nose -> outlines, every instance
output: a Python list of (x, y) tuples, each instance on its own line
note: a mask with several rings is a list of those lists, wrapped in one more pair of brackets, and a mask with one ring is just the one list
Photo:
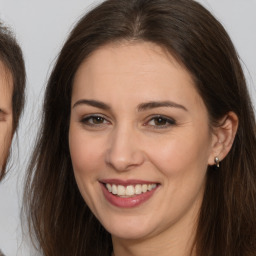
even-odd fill
[(138, 132), (134, 131), (134, 130), (127, 127), (119, 127), (112, 131), (109, 142), (109, 147), (106, 153), (106, 163), (117, 171), (127, 171), (133, 168), (140, 166), (144, 162), (145, 158), (143, 151), (140, 146), (142, 146), (140, 142)]

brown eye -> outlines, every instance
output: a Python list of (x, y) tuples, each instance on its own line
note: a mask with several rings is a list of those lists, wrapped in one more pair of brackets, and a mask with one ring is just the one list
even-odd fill
[(109, 123), (104, 117), (96, 115), (95, 116), (93, 115), (86, 117), (81, 120), (82, 123), (86, 125), (94, 126), (107, 124)]
[(175, 121), (173, 119), (161, 116), (158, 116), (151, 118), (147, 124), (147, 125), (151, 126), (155, 128), (166, 128), (172, 125), (175, 125)]
[(161, 117), (157, 117), (159, 118), (154, 118), (153, 120), (155, 125), (166, 125), (167, 124), (167, 120)]
[(5, 114), (2, 110), (1, 108), (0, 111), (0, 121), (5, 121), (6, 119), (4, 118), (6, 118)]
[(91, 123), (96, 124), (100, 124), (104, 123), (104, 118), (103, 118), (99, 116), (95, 117), (93, 117), (89, 120), (91, 120)]

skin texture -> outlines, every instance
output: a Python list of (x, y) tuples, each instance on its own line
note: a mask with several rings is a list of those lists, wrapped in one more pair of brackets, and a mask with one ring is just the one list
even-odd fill
[[(219, 143), (219, 138), (210, 127), (206, 108), (201, 98), (197, 92), (190, 74), (169, 54), (157, 45), (146, 42), (124, 43), (106, 45), (96, 51), (82, 63), (76, 74), (72, 91), (69, 139), (70, 150), (75, 176), (80, 192), (89, 207), (102, 224), (112, 235), (115, 256), (122, 255), (189, 255), (192, 245), (197, 221), (197, 217), (203, 196), (207, 166), (214, 164), (213, 160), (216, 155), (225, 157), (221, 152), (225, 147)], [(118, 179), (124, 181), (135, 179), (159, 184), (152, 197), (141, 205), (131, 208), (121, 208), (114, 206), (107, 201), (103, 195), (101, 183), (105, 179)], [(142, 103), (171, 101), (174, 105), (142, 109), (138, 108)], [(84, 103), (80, 100), (91, 100), (103, 102), (108, 108), (104, 109)], [(159, 121), (158, 115), (173, 121)], [(225, 141), (226, 129), (219, 133)], [(98, 119), (94, 117), (90, 118), (91, 115), (101, 116)]]
[(2, 169), (6, 161), (6, 159), (8, 155), (11, 143), (12, 135), (12, 89), (13, 91), (12, 79), (11, 75), (1, 61), (0, 62), (0, 146), (1, 144), (0, 151), (0, 165), (1, 169)]

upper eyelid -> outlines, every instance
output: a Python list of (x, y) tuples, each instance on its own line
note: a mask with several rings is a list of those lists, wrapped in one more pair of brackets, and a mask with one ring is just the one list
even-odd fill
[(10, 115), (13, 113), (11, 111), (6, 109), (0, 108), (0, 113), (6, 116)]
[[(143, 121), (143, 126), (147, 123), (156, 118), (160, 118), (164, 119), (168, 122), (169, 121), (173, 123), (176, 124), (176, 120), (173, 118), (165, 115), (159, 114), (153, 114), (144, 119), (146, 121)], [(88, 120), (89, 119), (95, 117), (100, 117), (107, 121), (107, 122), (112, 123), (111, 118), (110, 118), (103, 114), (99, 113), (90, 113), (92, 114), (87, 114), (82, 116), (80, 119), (81, 122), (86, 119)]]
[[(153, 114), (148, 116), (144, 119), (152, 120), (151, 119), (157, 118), (161, 118), (169, 120), (175, 121), (175, 119), (171, 117), (167, 116), (163, 114)], [(106, 114), (98, 113), (90, 113), (92, 114), (88, 114), (82, 115), (81, 119), (91, 117), (95, 117), (99, 116), (106, 119), (110, 119), (111, 118), (105, 115)]]
[(5, 121), (6, 119), (6, 113), (4, 111), (3, 112), (1, 108), (0, 110), (0, 121)]
[(81, 119), (83, 119), (93, 117), (100, 117), (105, 119), (108, 120), (108, 116), (107, 118), (104, 114), (100, 114), (96, 113), (97, 114), (87, 114), (82, 116)]
[(150, 115), (148, 118), (148, 122), (149, 121), (155, 118), (162, 118), (168, 120), (172, 120), (170, 121), (176, 122), (176, 120), (174, 118), (166, 116), (167, 115), (155, 114), (154, 115)]
[[(156, 129), (160, 129), (169, 128), (177, 124), (176, 120), (172, 118), (163, 116), (161, 115), (158, 115), (154, 116), (147, 120), (143, 125), (143, 126), (147, 126), (147, 125), (152, 128)], [(165, 120), (166, 120), (167, 123), (163, 125), (151, 125), (148, 123), (155, 119), (157, 118), (161, 118)]]
[(6, 116), (8, 114), (2, 109), (0, 109), (0, 114)]
[(85, 119), (88, 120), (91, 118), (100, 117), (104, 119), (106, 121), (110, 123), (111, 123), (108, 118), (104, 115), (100, 114), (87, 114), (89, 115), (85, 115), (80, 118), (80, 122), (83, 122)]

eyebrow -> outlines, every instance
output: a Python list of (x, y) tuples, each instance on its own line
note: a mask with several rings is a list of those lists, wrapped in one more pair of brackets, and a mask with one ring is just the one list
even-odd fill
[[(178, 108), (183, 110), (188, 111), (186, 107), (180, 104), (170, 101), (152, 101), (148, 102), (139, 104), (137, 108), (138, 112), (145, 111), (151, 109), (157, 108), (164, 107)], [(105, 110), (111, 110), (111, 107), (105, 103), (100, 101), (93, 100), (81, 99), (82, 100), (78, 100), (73, 106), (73, 108), (74, 108), (80, 105), (87, 105), (91, 106)]]
[(138, 109), (139, 113), (141, 111), (143, 111), (156, 108), (165, 107), (178, 108), (183, 110), (188, 111), (186, 107), (184, 106), (171, 101), (150, 101), (152, 102), (143, 103), (139, 105), (137, 109)]
[(85, 105), (83, 104), (99, 108), (105, 110), (110, 110), (110, 106), (100, 101), (92, 100), (80, 99), (82, 100), (78, 100), (73, 106), (73, 108), (80, 105)]

